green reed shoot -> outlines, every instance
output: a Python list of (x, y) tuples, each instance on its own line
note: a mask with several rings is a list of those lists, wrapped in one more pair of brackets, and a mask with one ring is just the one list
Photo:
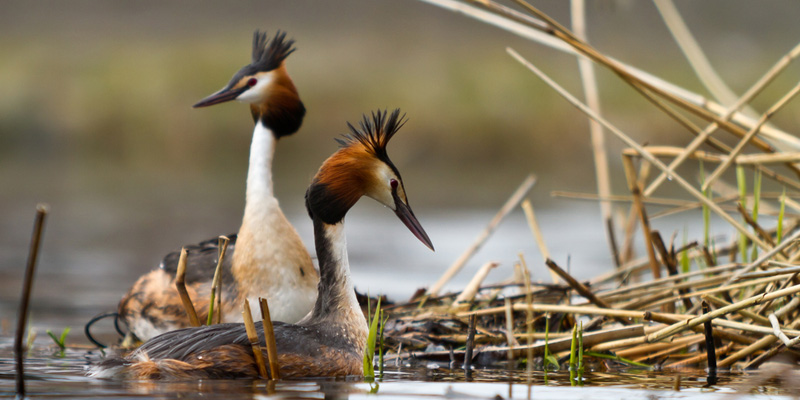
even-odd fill
[(783, 222), (785, 210), (786, 196), (786, 189), (784, 186), (780, 199), (780, 206), (777, 223), (776, 232), (776, 240), (778, 244), (781, 243), (783, 234)]
[[(737, 184), (739, 192), (739, 201), (743, 208), (747, 209), (747, 195), (746, 178), (744, 169), (741, 165), (737, 165), (736, 168)], [(747, 240), (746, 236), (739, 232), (738, 245), (743, 264), (748, 262), (747, 247)]]
[(374, 367), (374, 359), (377, 334), (380, 316), (380, 299), (379, 297), (376, 307), (376, 311), (373, 317), (368, 305), (368, 320), (372, 319), (369, 329), (369, 332), (366, 345), (364, 352), (363, 365), (363, 374), (368, 382), (373, 381), (375, 376)]
[[(685, 249), (685, 250), (681, 251), (679, 255), (679, 261), (682, 273), (688, 273), (690, 270), (690, 264), (689, 249)], [(683, 247), (685, 248), (688, 243), (688, 232), (687, 227), (684, 228), (683, 243)]]
[(58, 338), (51, 330), (46, 330), (46, 332), (53, 340), (60, 350), (60, 357), (64, 357), (64, 353), (66, 348), (65, 340), (70, 331), (71, 327), (66, 327)]
[(384, 313), (382, 309), (379, 309), (381, 324), (380, 322), (379, 343), (379, 375), (382, 379), (384, 371), (384, 329), (389, 318), (387, 314), (384, 319)]
[(555, 367), (555, 371), (559, 369), (559, 365), (558, 360), (555, 356), (550, 353), (549, 348), (549, 328), (550, 316), (548, 313), (545, 318), (546, 323), (545, 332), (545, 350), (543, 364), (543, 370), (547, 371), (548, 366), (551, 365)]
[(573, 328), (572, 335), (569, 364), (570, 380), (571, 386), (582, 385), (583, 359), (582, 361), (583, 354), (582, 331), (582, 322), (580, 326), (576, 324)]
[[(753, 192), (754, 200), (752, 216), (753, 221), (756, 222), (758, 221), (759, 207), (760, 201), (762, 174), (760, 170), (755, 171), (754, 183)], [(751, 260), (756, 260), (758, 256), (758, 246), (754, 244), (752, 250)]]
[[(704, 203), (702, 206), (702, 212), (704, 227), (704, 246), (710, 249), (710, 210), (708, 206)], [(701, 160), (700, 165), (701, 185), (705, 185), (705, 174), (702, 161)], [(702, 194), (710, 200), (712, 199), (710, 188), (707, 188)]]

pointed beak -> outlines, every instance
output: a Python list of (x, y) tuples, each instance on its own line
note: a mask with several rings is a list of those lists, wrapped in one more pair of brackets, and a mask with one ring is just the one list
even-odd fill
[(203, 99), (194, 105), (193, 104), (193, 108), (197, 108), (209, 106), (233, 100), (237, 98), (238, 96), (249, 88), (248, 86), (243, 86), (245, 87), (235, 89), (226, 87), (219, 91)]
[(396, 194), (393, 194), (396, 208), (395, 213), (399, 219), (403, 222), (412, 233), (429, 248), (434, 251), (434, 247), (431, 241), (412, 211), (410, 207), (403, 202)]

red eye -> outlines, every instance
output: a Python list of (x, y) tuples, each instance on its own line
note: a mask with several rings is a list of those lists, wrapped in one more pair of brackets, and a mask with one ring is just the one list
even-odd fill
[(396, 189), (397, 188), (399, 184), (397, 180), (393, 179), (390, 179), (390, 187), (391, 185), (392, 189)]
[(256, 85), (257, 83), (257, 79), (255, 78), (250, 78), (247, 83), (247, 85), (251, 87)]

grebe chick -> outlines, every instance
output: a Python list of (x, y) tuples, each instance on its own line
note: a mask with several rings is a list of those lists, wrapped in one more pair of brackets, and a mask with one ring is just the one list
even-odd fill
[[(282, 212), (273, 191), (272, 162), (277, 140), (298, 131), (305, 113), (305, 108), (292, 81), (286, 71), (285, 60), (294, 50), (294, 40), (286, 40), (286, 34), (279, 31), (271, 40), (257, 30), (254, 34), (251, 63), (240, 69), (224, 88), (200, 101), (193, 107), (205, 107), (233, 100), (249, 103), (255, 126), (252, 139), (246, 185), (246, 200), (243, 220), (237, 236), (232, 234), (223, 268), (222, 322), (242, 322), (241, 305), (246, 297), (252, 302), (260, 296), (269, 299), (272, 319), (295, 323), (308, 314), (314, 305), (319, 277), (308, 252), (296, 231)], [(164, 258), (159, 268), (141, 277), (119, 303), (118, 313), (138, 339), (145, 341), (167, 331), (191, 326), (174, 284), (179, 252), (173, 252)], [(218, 243), (215, 238), (187, 248), (186, 286), (202, 322), (207, 318), (211, 284), (217, 262)]]
[[(312, 312), (297, 324), (275, 323), (274, 327), (281, 378), (320, 376), (361, 375), (363, 352), (368, 332), (366, 321), (357, 302), (350, 276), (344, 229), (344, 215), (363, 196), (368, 196), (392, 209), (418, 239), (433, 250), (432, 243), (411, 210), (399, 172), (386, 155), (386, 144), (404, 123), (397, 109), (387, 117), (386, 111), (373, 113), (371, 119), (365, 116), (358, 129), (349, 124), (351, 134), (338, 142), (343, 146), (322, 164), (306, 193), (306, 205), (314, 226), (315, 244), (320, 270), (319, 294)], [(227, 323), (168, 332), (149, 341), (125, 358), (106, 360), (93, 368), (92, 376), (138, 379), (154, 379), (257, 378), (258, 371), (244, 325)], [(256, 327), (263, 344), (263, 327), (257, 322)]]

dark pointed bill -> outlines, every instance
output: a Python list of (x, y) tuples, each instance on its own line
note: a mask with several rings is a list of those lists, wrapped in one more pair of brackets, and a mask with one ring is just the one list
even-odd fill
[(426, 245), (430, 249), (435, 251), (431, 241), (419, 222), (414, 215), (410, 207), (403, 202), (395, 195), (395, 204), (396, 208), (395, 212), (398, 217), (416, 237)]
[(209, 106), (233, 100), (250, 87), (244, 85), (244, 87), (236, 89), (225, 88), (203, 99), (194, 105), (193, 104), (193, 108), (197, 108)]

